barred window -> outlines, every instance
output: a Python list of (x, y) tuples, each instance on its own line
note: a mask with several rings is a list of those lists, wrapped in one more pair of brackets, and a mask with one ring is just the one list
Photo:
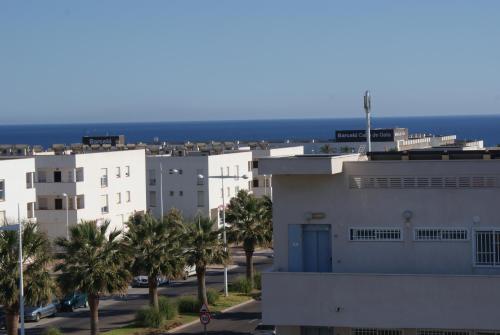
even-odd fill
[(417, 241), (463, 241), (469, 239), (468, 234), (468, 230), (461, 228), (415, 228), (414, 233), (414, 240)]
[(402, 331), (398, 329), (380, 329), (360, 328), (352, 328), (352, 335), (402, 335)]
[(500, 266), (500, 230), (476, 230), (475, 233), (475, 265), (480, 266)]
[(469, 335), (471, 334), (467, 331), (459, 331), (449, 330), (451, 331), (445, 330), (418, 330), (417, 333), (417, 335)]
[(402, 241), (402, 233), (400, 228), (350, 228), (349, 237), (351, 241)]

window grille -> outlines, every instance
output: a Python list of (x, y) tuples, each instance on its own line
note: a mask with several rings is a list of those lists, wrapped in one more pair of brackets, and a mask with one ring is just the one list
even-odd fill
[(349, 176), (349, 187), (352, 189), (383, 189), (387, 188), (392, 189), (397, 189), (401, 188), (408, 189), (448, 188), (494, 188), (499, 187), (498, 176), (415, 176)]
[(379, 329), (359, 328), (353, 328), (352, 331), (352, 335), (402, 335), (402, 330), (394, 329)]
[(401, 229), (397, 228), (351, 228), (349, 235), (351, 241), (402, 241), (402, 234)]
[(453, 228), (415, 228), (414, 233), (414, 240), (417, 241), (463, 241), (469, 239), (467, 229)]
[(500, 266), (500, 230), (479, 230), (475, 232), (475, 265), (480, 266)]
[(449, 330), (451, 331), (445, 330), (418, 330), (417, 333), (417, 335), (469, 335), (471, 334), (467, 331), (455, 331)]

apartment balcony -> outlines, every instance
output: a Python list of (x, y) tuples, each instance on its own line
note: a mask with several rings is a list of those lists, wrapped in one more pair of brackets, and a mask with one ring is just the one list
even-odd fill
[[(35, 213), (36, 213), (36, 218), (38, 223), (42, 224), (61, 225), (66, 225), (66, 209), (57, 210), (53, 209), (37, 209)], [(70, 209), (68, 212), (68, 220), (70, 224), (74, 224), (79, 222), (78, 217), (78, 210)]]
[(500, 319), (498, 315), (500, 300), (500, 276), (464, 275), (407, 275), (373, 274), (312, 273), (294, 272), (269, 272), (262, 275), (263, 292), (262, 301), (263, 323), (268, 324), (296, 326), (304, 325), (311, 326), (385, 328), (463, 329), (500, 330)]
[(39, 195), (60, 195), (64, 193), (69, 194), (77, 194), (77, 183), (67, 182), (59, 182), (55, 183), (51, 182), (52, 183), (36, 183), (36, 190)]

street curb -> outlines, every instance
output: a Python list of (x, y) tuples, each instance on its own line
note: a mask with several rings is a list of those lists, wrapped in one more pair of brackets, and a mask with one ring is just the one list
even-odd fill
[[(178, 327), (171, 329), (166, 332), (166, 334), (173, 334), (186, 328), (192, 325), (196, 324), (200, 322), (199, 320), (195, 320), (188, 323), (182, 325)], [(251, 298), (249, 300), (228, 308), (219, 312), (220, 313), (225, 313), (244, 306), (252, 302), (256, 301), (255, 299)]]

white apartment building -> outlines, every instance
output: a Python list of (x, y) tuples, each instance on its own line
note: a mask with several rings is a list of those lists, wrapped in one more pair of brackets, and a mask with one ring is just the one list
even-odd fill
[(464, 152), (437, 152), (373, 153), (369, 161), (356, 154), (340, 156), (306, 156), (261, 159), (259, 173), (273, 174), (274, 269), (263, 275), (262, 311), (264, 323), (277, 325), (278, 334), (297, 335), (453, 335), (498, 334), (500, 330), (500, 220), (497, 209), (500, 192), (500, 151)]
[[(198, 153), (189, 153), (183, 156), (153, 155), (146, 157), (147, 175), (148, 209), (155, 217), (161, 217), (162, 210), (165, 215), (172, 207), (180, 210), (186, 218), (192, 218), (199, 214), (213, 218), (217, 218), (218, 210), (223, 205), (223, 193), (226, 206), (239, 190), (251, 190), (252, 176), (252, 153), (247, 151), (220, 154), (206, 155)], [(222, 175), (227, 178), (218, 178)], [(226, 176), (235, 176), (230, 178)], [(224, 184), (222, 188), (222, 179)]]
[(35, 162), (33, 158), (17, 158), (3, 159), (0, 159), (0, 225), (18, 223), (18, 218), (22, 221), (36, 221), (35, 216), (35, 209), (36, 195), (34, 185)]
[(253, 194), (258, 197), (266, 195), (272, 198), (272, 175), (268, 175), (259, 173), (259, 160), (266, 157), (282, 157), (300, 155), (304, 154), (304, 146), (291, 146), (293, 147), (269, 148), (264, 149), (258, 148), (252, 149), (252, 170), (253, 174), (252, 187)]
[(145, 149), (125, 150), (76, 153), (69, 151), (64, 151), (60, 153), (49, 152), (35, 155), (37, 208), (36, 215), (41, 229), (47, 232), (50, 237), (66, 236), (68, 226), (76, 225), (83, 220), (109, 220), (112, 228), (123, 229), (124, 224), (133, 213), (146, 210), (146, 178)]

